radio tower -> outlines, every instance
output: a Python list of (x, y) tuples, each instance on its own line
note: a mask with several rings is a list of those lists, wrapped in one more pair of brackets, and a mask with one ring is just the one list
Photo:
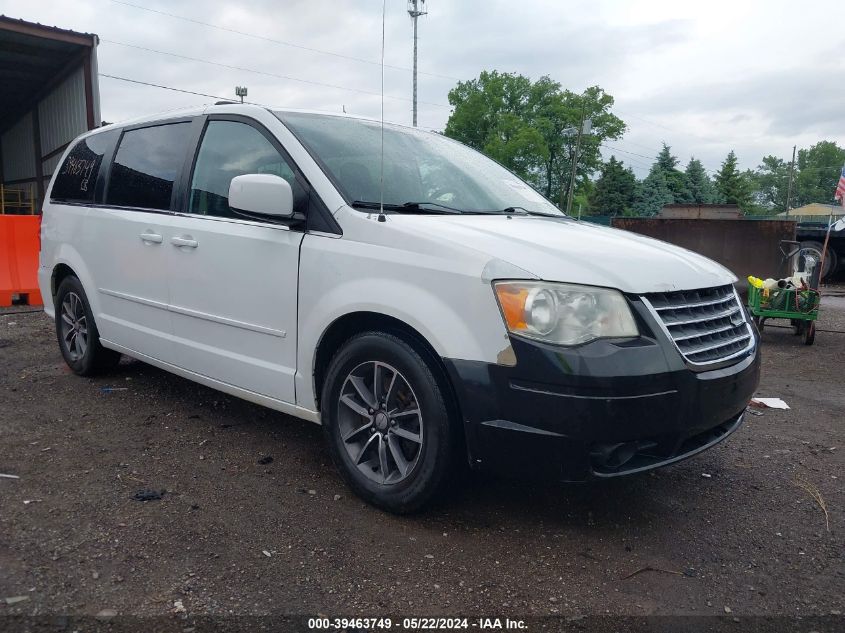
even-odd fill
[(420, 16), (427, 14), (425, 10), (425, 0), (408, 0), (408, 12), (413, 22), (413, 39), (414, 43), (413, 48), (413, 110), (412, 123), (415, 128), (417, 125), (417, 35), (417, 23)]

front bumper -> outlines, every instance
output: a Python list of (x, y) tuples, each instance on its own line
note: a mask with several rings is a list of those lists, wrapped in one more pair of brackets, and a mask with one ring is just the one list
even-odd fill
[(647, 314), (635, 305), (642, 337), (634, 340), (599, 340), (577, 348), (564, 348), (510, 337), (518, 364), (512, 367), (472, 361), (445, 359), (463, 417), (470, 463), (474, 468), (567, 481), (612, 477), (646, 470), (685, 459), (723, 440), (741, 425), (745, 408), (758, 385), (760, 368), (756, 330), (754, 347), (744, 356), (723, 367), (704, 370), (688, 366), (670, 340), (650, 326)]

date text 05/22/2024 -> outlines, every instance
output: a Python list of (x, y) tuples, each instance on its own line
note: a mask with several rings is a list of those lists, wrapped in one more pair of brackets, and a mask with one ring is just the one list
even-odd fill
[(308, 619), (307, 625), (309, 630), (342, 630), (351, 629), (388, 631), (394, 629), (401, 630), (467, 630), (471, 629), (486, 630), (526, 630), (527, 626), (524, 620), (505, 618), (459, 618), (437, 617), (406, 617), (401, 619), (383, 618), (335, 618), (317, 617)]

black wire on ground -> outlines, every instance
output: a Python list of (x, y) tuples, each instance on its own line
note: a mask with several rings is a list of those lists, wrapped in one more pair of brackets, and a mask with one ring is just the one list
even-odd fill
[[(764, 327), (766, 329), (770, 328), (783, 329), (793, 329), (793, 326), (777, 325), (773, 325), (766, 323)], [(822, 329), (816, 328), (816, 332), (836, 333), (841, 334), (845, 334), (845, 331), (841, 330), (834, 330)]]

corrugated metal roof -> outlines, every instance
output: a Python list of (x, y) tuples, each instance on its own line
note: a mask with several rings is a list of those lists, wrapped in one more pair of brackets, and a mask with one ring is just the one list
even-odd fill
[(96, 35), (76, 32), (71, 30), (29, 22), (0, 15), (0, 130), (4, 130), (22, 114), (35, 105), (34, 100), (67, 71), (68, 65), (77, 60), (80, 64), (96, 50)]
[(79, 37), (88, 39), (97, 38), (96, 34), (65, 29), (55, 26), (44, 25), (36, 22), (31, 22), (21, 19), (0, 14), (0, 29), (7, 28), (10, 26), (27, 27), (32, 29), (44, 31), (44, 36), (48, 37), (52, 34), (60, 34)]

